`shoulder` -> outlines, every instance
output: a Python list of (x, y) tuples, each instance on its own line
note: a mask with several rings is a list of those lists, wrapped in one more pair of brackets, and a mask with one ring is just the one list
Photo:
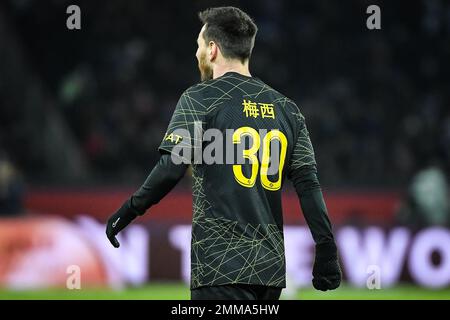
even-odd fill
[(266, 84), (265, 83), (265, 87), (269, 90), (270, 90), (273, 96), (273, 102), (279, 106), (280, 107), (286, 110), (287, 113), (291, 114), (296, 118), (299, 120), (303, 121), (304, 117), (300, 107), (297, 105), (295, 101), (277, 90)]
[(184, 90), (181, 96), (181, 97), (185, 97), (194, 96), (198, 95), (201, 88), (201, 83), (198, 83), (191, 86)]
[(217, 81), (215, 80), (209, 80), (201, 82), (200, 82), (193, 85), (186, 89), (183, 93), (183, 95), (200, 96), (204, 95), (208, 90), (209, 89), (213, 88), (212, 85)]
[(202, 86), (203, 88), (202, 83), (198, 83), (191, 86), (182, 92), (177, 104), (178, 108), (189, 109), (194, 109), (198, 111), (202, 111), (205, 107), (203, 101)]
[(210, 81), (204, 81), (206, 82), (201, 82), (193, 85), (188, 88), (182, 93), (181, 97), (182, 99), (186, 99), (192, 102), (196, 102), (201, 103), (202, 100), (203, 102), (203, 98), (207, 96), (211, 96), (211, 88), (213, 88), (211, 85)]
[(189, 104), (190, 107), (192, 107), (198, 111), (202, 110), (205, 112), (209, 113), (224, 102), (232, 98), (231, 90), (228, 86), (232, 84), (226, 82), (224, 79), (218, 78), (215, 79), (204, 81), (193, 85), (186, 89), (183, 93), (180, 99), (182, 104)]
[(303, 122), (305, 119), (300, 107), (292, 100), (288, 98), (287, 105), (289, 109), (289, 110), (296, 119), (297, 120), (301, 122)]

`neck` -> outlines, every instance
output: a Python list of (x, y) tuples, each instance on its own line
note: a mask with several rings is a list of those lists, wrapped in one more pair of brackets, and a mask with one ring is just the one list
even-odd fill
[(243, 65), (240, 61), (232, 62), (228, 62), (221, 64), (215, 64), (213, 68), (213, 79), (215, 79), (224, 75), (225, 73), (230, 72), (234, 72), (247, 76), (251, 77), (249, 70), (248, 60)]

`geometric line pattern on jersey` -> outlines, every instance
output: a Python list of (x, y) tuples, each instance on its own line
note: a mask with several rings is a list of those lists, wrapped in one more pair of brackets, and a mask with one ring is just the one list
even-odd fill
[[(300, 168), (304, 166), (316, 165), (314, 151), (307, 128), (304, 124), (300, 129), (298, 135), (294, 148), (292, 152), (290, 169), (292, 170)], [(292, 113), (300, 122), (304, 123), (304, 118), (302, 114), (298, 110), (298, 113)]]
[(193, 166), (193, 185), (194, 203), (193, 226), (191, 249), (191, 287), (207, 286), (233, 283), (256, 284), (280, 287), (285, 287), (285, 265), (284, 244), (282, 231), (275, 225), (255, 225), (247, 224), (243, 226), (237, 222), (222, 218), (210, 218), (204, 213), (211, 208), (203, 188), (203, 177), (198, 166)]
[(204, 183), (203, 172), (198, 165), (192, 165), (192, 182), (193, 204), (192, 234), (191, 247), (191, 287), (194, 288), (199, 286), (203, 283), (202, 279), (204, 273), (199, 250), (199, 246), (195, 245), (199, 239), (196, 239), (196, 228), (199, 220), (204, 218), (207, 210), (211, 209), (211, 205), (207, 199), (204, 187)]
[(195, 101), (189, 94), (187, 90), (181, 97), (176, 109), (175, 110), (167, 133), (172, 133), (179, 129), (189, 130), (189, 139), (184, 135), (182, 139), (179, 144), (180, 147), (188, 147), (188, 148), (202, 145), (201, 142), (202, 137), (200, 136), (198, 137), (200, 141), (195, 141), (195, 135), (192, 129), (194, 127), (194, 123), (198, 123), (204, 126), (204, 111), (193, 104), (197, 104), (201, 102)]
[[(221, 218), (196, 219), (195, 227), (197, 231), (194, 235), (192, 250), (203, 257), (197, 261), (194, 261), (195, 267), (193, 271), (193, 287), (217, 285), (233, 283), (254, 284), (281, 287), (285, 286), (285, 263), (283, 234), (276, 225), (253, 225), (249, 224), (242, 226), (236, 221), (232, 221)], [(206, 235), (199, 239), (194, 236), (199, 233)]]

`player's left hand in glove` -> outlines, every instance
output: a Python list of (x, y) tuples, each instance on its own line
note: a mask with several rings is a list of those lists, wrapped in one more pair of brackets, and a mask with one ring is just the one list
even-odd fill
[(121, 207), (121, 208), (108, 219), (106, 229), (106, 233), (107, 237), (111, 243), (116, 249), (121, 245), (115, 236), (138, 216), (131, 206), (131, 201), (129, 198)]
[(313, 268), (313, 278), (312, 282), (315, 289), (323, 291), (333, 290), (339, 287), (342, 278), (342, 274), (338, 260), (338, 256), (336, 244), (333, 242), (327, 243), (317, 244), (316, 247), (315, 260)]

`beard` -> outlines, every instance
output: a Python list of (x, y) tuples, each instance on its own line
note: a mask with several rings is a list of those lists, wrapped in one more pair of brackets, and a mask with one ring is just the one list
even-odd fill
[(201, 80), (202, 82), (205, 81), (213, 79), (213, 72), (212, 68), (208, 63), (206, 57), (206, 53), (202, 53), (199, 60), (198, 65), (200, 73)]

